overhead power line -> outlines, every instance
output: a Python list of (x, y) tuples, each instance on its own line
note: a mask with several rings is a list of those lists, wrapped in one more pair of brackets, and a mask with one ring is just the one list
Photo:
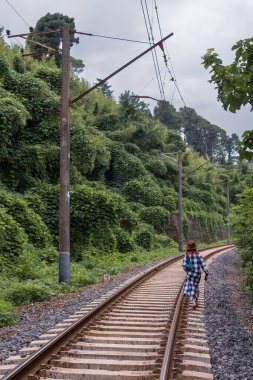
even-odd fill
[[(171, 77), (171, 81), (173, 81), (175, 87), (185, 107), (186, 107), (186, 104), (181, 93), (177, 84), (177, 82), (174, 69), (172, 63), (171, 59), (169, 55), (168, 49), (166, 43), (164, 43), (168, 58), (166, 56), (164, 52), (164, 60), (168, 71)], [(161, 39), (163, 38), (163, 37), (160, 20), (158, 10), (157, 4), (156, 0), (154, 0), (156, 13), (159, 30)], [(168, 65), (168, 60), (169, 60), (170, 61), (171, 69), (171, 71)], [(173, 92), (171, 103), (174, 97), (174, 91)], [(172, 74), (171, 72), (172, 70)]]
[(149, 42), (136, 40), (122, 38), (109, 36), (95, 34), (82, 32), (74, 32), (77, 34), (84, 35), (92, 37), (98, 37), (102, 38), (118, 40), (123, 41), (132, 42), (136, 43), (149, 44)]
[[(152, 40), (153, 45), (154, 43), (153, 26), (152, 27), (153, 20), (151, 23), (151, 17), (150, 19), (149, 10), (147, 4), (147, 0), (145, 0), (145, 4), (147, 15), (148, 21), (149, 23), (150, 33)], [(160, 69), (158, 60), (156, 51), (155, 49), (154, 54), (156, 63), (158, 71), (158, 74), (161, 85), (161, 88), (164, 101), (165, 100), (164, 89), (163, 82), (162, 84), (162, 79), (160, 73)]]
[[(152, 57), (155, 70), (157, 81), (161, 98), (164, 99), (164, 94), (162, 86), (161, 75), (160, 77), (159, 69), (157, 66), (155, 59), (154, 52), (152, 52)], [(148, 37), (150, 45), (151, 47), (152, 43), (151, 35), (150, 33), (147, 19), (144, 8), (142, 0), (140, 0), (143, 14), (145, 24)]]
[[(157, 3), (156, 0), (154, 0), (156, 13), (158, 25), (160, 33), (160, 37), (163, 38), (162, 36), (163, 36), (162, 30), (161, 27), (160, 19), (158, 11)], [(165, 46), (168, 58), (170, 62), (173, 75), (174, 80), (176, 80), (175, 75), (174, 69), (172, 64), (168, 50), (166, 43), (164, 44)], [(167, 57), (165, 56), (166, 58), (164, 59), (167, 59)]]
[[(138, 92), (143, 92), (144, 88), (145, 90), (148, 85), (149, 87), (149, 84), (153, 82), (156, 78), (156, 76), (154, 76), (140, 91)], [(160, 71), (160, 74), (165, 68), (166, 70), (166, 66), (164, 66)]]
[(11, 3), (7, 0), (5, 0), (6, 2), (15, 12), (22, 20), (28, 27), (29, 28), (30, 26), (27, 22), (22, 16)]

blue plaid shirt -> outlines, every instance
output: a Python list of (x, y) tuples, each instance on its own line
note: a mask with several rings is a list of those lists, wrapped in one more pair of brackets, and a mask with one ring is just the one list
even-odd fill
[(182, 265), (184, 270), (188, 272), (190, 272), (186, 270), (186, 264), (192, 264), (192, 269), (189, 271), (192, 272), (197, 273), (201, 273), (201, 268), (207, 275), (208, 271), (208, 270), (203, 257), (200, 252), (197, 253), (187, 254), (187, 252), (184, 256)]

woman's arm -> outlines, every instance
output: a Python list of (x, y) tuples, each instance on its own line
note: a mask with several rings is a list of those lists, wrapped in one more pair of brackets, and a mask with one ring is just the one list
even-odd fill
[(205, 263), (203, 256), (200, 254), (199, 253), (200, 263), (201, 268), (208, 276), (208, 269)]

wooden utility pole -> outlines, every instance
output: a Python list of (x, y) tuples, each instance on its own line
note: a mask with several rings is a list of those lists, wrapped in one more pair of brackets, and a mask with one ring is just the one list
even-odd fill
[(228, 183), (227, 185), (226, 191), (227, 195), (227, 242), (229, 245), (230, 241), (230, 187)]
[(64, 282), (68, 284), (70, 283), (70, 142), (69, 119), (69, 105), (70, 61), (70, 29), (69, 24), (64, 24), (62, 31), (62, 74), (61, 97), (61, 127), (60, 150), (60, 190), (59, 213), (59, 282)]
[(183, 214), (182, 195), (182, 151), (179, 151), (178, 154), (178, 223), (179, 229), (178, 227), (179, 237), (179, 251), (182, 252), (183, 250)]

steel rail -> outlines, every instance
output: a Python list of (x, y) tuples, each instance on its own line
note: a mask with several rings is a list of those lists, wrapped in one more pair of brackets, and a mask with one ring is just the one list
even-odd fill
[[(106, 308), (124, 293), (140, 282), (150, 277), (168, 265), (170, 265), (182, 259), (183, 254), (179, 254), (160, 263), (141, 274), (133, 279), (100, 304), (93, 309), (54, 338), (44, 346), (33, 354), (27, 359), (2, 378), (2, 380), (19, 380), (36, 379), (32, 374), (34, 374), (41, 368), (40, 365), (50, 360), (51, 356), (57, 353), (61, 347), (66, 345), (71, 339), (73, 340), (78, 333), (80, 329), (82, 329), (96, 316), (103, 313)], [(219, 251), (223, 250), (233, 245), (224, 245)], [(206, 249), (208, 250), (216, 247), (211, 247)], [(218, 252), (216, 250), (213, 254)]]
[[(172, 374), (174, 354), (174, 350), (176, 341), (178, 326), (180, 319), (183, 301), (184, 297), (183, 290), (183, 284), (178, 294), (176, 302), (176, 306), (171, 325), (170, 331), (168, 337), (162, 367), (161, 372), (159, 380), (168, 380), (172, 378)], [(230, 244), (232, 245), (227, 245), (220, 248), (216, 251), (210, 253), (205, 256), (205, 259), (208, 259), (214, 255), (222, 251), (227, 248), (234, 247), (234, 245)]]

